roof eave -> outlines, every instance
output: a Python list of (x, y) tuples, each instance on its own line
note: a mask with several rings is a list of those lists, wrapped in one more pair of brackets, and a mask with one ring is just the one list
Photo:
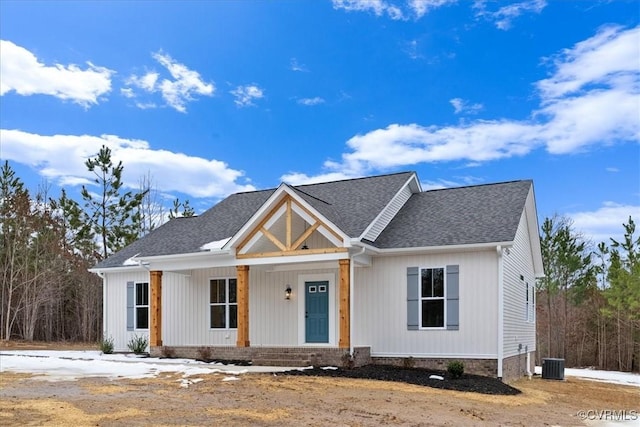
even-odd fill
[(374, 248), (380, 256), (389, 255), (401, 255), (419, 253), (439, 253), (462, 252), (469, 252), (486, 250), (491, 249), (495, 249), (498, 245), (504, 248), (513, 246), (514, 242), (512, 241), (502, 241), (500, 242), (493, 242), (452, 245), (431, 246), (398, 248)]

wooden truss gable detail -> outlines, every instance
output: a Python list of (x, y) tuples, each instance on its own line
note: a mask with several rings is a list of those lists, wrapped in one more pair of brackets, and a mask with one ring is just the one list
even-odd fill
[[(308, 209), (300, 204), (289, 195), (286, 195), (256, 226), (236, 248), (236, 255), (237, 259), (250, 258), (297, 255), (323, 254), (328, 253), (347, 252), (347, 248), (343, 247), (343, 238), (335, 231), (321, 220)], [(309, 249), (303, 246), (308, 239), (316, 232), (325, 237), (333, 246)], [(272, 243), (279, 250), (264, 252), (249, 252), (263, 237)], [(305, 223), (305, 230), (299, 234), (294, 231), (294, 216), (300, 217)], [(285, 228), (284, 235), (278, 236), (273, 230), (274, 225), (284, 219)]]

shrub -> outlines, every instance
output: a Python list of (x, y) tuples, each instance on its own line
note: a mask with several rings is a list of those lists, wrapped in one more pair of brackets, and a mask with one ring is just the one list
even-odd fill
[(165, 346), (164, 345), (161, 349), (161, 353), (162, 357), (167, 358), (174, 358), (175, 356), (175, 349), (171, 347)]
[(146, 353), (146, 349), (148, 345), (148, 339), (144, 336), (134, 335), (128, 343), (128, 347), (133, 353), (138, 354), (142, 354)]
[(463, 375), (464, 371), (464, 365), (462, 362), (458, 361), (450, 361), (447, 367), (447, 370), (453, 379), (459, 378)]
[(208, 361), (211, 360), (211, 348), (209, 347), (199, 347), (196, 351), (198, 356), (198, 360)]
[(114, 350), (114, 343), (113, 338), (109, 337), (110, 338), (106, 338), (99, 342), (99, 348), (102, 352), (104, 354), (112, 354)]

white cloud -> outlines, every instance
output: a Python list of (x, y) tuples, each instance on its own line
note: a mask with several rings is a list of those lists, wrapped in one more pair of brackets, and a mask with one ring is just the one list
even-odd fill
[[(141, 76), (133, 75), (128, 78), (125, 83), (131, 87), (125, 89), (131, 89), (132, 86), (149, 93), (159, 92), (167, 105), (180, 112), (186, 113), (186, 105), (189, 101), (193, 101), (195, 95), (212, 96), (215, 91), (215, 85), (211, 82), (205, 82), (197, 71), (192, 70), (183, 64), (176, 61), (169, 55), (158, 51), (151, 56), (170, 73), (171, 79), (165, 78), (161, 79), (160, 74), (154, 71), (150, 71)], [(137, 107), (144, 106), (148, 108), (154, 103), (137, 103)], [(134, 94), (131, 90), (130, 94)]]
[[(366, 12), (371, 13), (379, 17), (386, 16), (393, 20), (402, 20), (419, 19), (433, 10), (457, 3), (457, 0), (412, 0), (389, 2), (382, 0), (332, 0), (334, 9), (340, 9), (352, 12)], [(476, 0), (471, 7), (475, 10), (476, 17), (480, 17), (495, 23), (496, 27), (502, 30), (507, 30), (511, 28), (514, 19), (527, 13), (541, 13), (547, 4), (546, 0), (526, 0), (501, 7), (493, 11), (487, 8), (488, 0)]]
[(264, 97), (264, 91), (255, 84), (240, 86), (230, 92), (235, 98), (234, 102), (237, 106), (241, 107), (254, 106), (253, 101)]
[(160, 192), (172, 192), (179, 191), (195, 198), (206, 197), (222, 197), (238, 191), (250, 191), (256, 189), (251, 185), (243, 185), (238, 183), (244, 176), (243, 172), (229, 167), (226, 163), (213, 159), (207, 159), (164, 150), (153, 149), (147, 141), (127, 139), (112, 135), (41, 135), (15, 130), (1, 129), (0, 136), (3, 158), (29, 166), (42, 176), (62, 184), (76, 185), (86, 183), (93, 177), (86, 169), (84, 163), (87, 158), (95, 156), (101, 146), (105, 145), (111, 149), (115, 161), (123, 160), (124, 169), (123, 181), (127, 187), (138, 189), (140, 177), (148, 172), (154, 177), (154, 182)]
[(148, 72), (141, 76), (132, 75), (127, 79), (126, 83), (134, 86), (144, 90), (148, 92), (153, 92), (157, 90), (156, 86), (159, 76), (158, 72)]
[(605, 169), (607, 172), (616, 173), (620, 171), (618, 168), (614, 167), (606, 167)]
[(121, 88), (120, 91), (121, 95), (125, 97), (126, 98), (133, 98), (136, 96), (132, 88)]
[(334, 181), (352, 178), (352, 175), (339, 172), (333, 172), (314, 176), (310, 176), (303, 173), (292, 172), (284, 175), (281, 177), (281, 181), (285, 182), (291, 185), (298, 185), (318, 183), (325, 182)]
[(457, 114), (465, 113), (468, 114), (476, 114), (483, 109), (483, 105), (479, 103), (471, 104), (467, 101), (466, 101), (461, 98), (454, 98), (449, 101), (454, 108), (454, 113)]
[(296, 58), (291, 58), (290, 63), (290, 68), (292, 71), (301, 72), (309, 72), (309, 70), (306, 65), (302, 64), (299, 63)]
[(316, 97), (312, 98), (306, 98), (298, 99), (296, 103), (307, 106), (313, 106), (321, 104), (325, 102), (324, 98), (319, 97)]
[(381, 16), (386, 13), (392, 20), (406, 20), (407, 18), (400, 7), (394, 4), (388, 3), (382, 0), (332, 0), (334, 9), (342, 9), (348, 11), (370, 12), (375, 14), (377, 16)]
[[(468, 121), (454, 126), (425, 126), (418, 124), (394, 124), (354, 136), (347, 141), (348, 152), (343, 153), (341, 161), (325, 161), (321, 177), (337, 173), (345, 177), (361, 176), (375, 170), (387, 170), (425, 162), (464, 161), (474, 164), (499, 159), (525, 155), (541, 147), (553, 154), (568, 154), (585, 150), (594, 145), (640, 142), (640, 71), (631, 65), (640, 63), (640, 27), (625, 29), (618, 27), (602, 28), (594, 37), (565, 50), (555, 58), (551, 76), (536, 83), (541, 106), (524, 120), (502, 119)], [(590, 62), (598, 62), (597, 66), (589, 67)], [(299, 176), (294, 172), (287, 176)]]
[(456, 181), (442, 179), (434, 180), (422, 181), (421, 186), (423, 190), (433, 190), (456, 187), (458, 187), (481, 184), (483, 180), (479, 178), (471, 176), (464, 176), (462, 177), (456, 177)]
[(408, 4), (410, 8), (414, 13), (417, 18), (420, 18), (426, 14), (431, 10), (450, 4), (457, 2), (457, 0), (409, 0)]
[(12, 91), (20, 95), (27, 96), (37, 94), (49, 95), (64, 100), (68, 100), (87, 108), (94, 104), (98, 104), (100, 97), (111, 91), (111, 76), (115, 72), (104, 67), (96, 66), (89, 62), (84, 70), (73, 64), (66, 65), (58, 64), (48, 66), (39, 61), (37, 57), (30, 51), (9, 41), (0, 40), (0, 96)]
[(388, 7), (387, 3), (382, 0), (333, 0), (333, 5), (334, 9), (343, 9), (347, 11), (362, 11), (373, 12), (376, 16), (381, 16)]
[(488, 11), (486, 7), (487, 2), (483, 0), (475, 1), (473, 8), (476, 10), (476, 17), (484, 17), (484, 18), (494, 22), (497, 28), (503, 30), (507, 30), (511, 28), (514, 19), (526, 13), (540, 13), (545, 8), (547, 4), (546, 0), (527, 0), (501, 7), (496, 11)]
[(640, 206), (626, 205), (616, 203), (609, 201), (604, 203), (601, 207), (594, 211), (568, 213), (567, 216), (573, 220), (573, 225), (574, 229), (584, 235), (585, 238), (590, 239), (595, 245), (604, 241), (607, 245), (611, 243), (610, 238), (614, 238), (619, 242), (623, 240), (624, 230), (623, 224), (627, 223), (630, 216), (637, 224), (640, 219)]

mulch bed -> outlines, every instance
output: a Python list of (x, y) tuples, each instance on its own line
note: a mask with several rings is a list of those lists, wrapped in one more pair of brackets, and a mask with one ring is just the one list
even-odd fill
[[(515, 395), (522, 392), (495, 378), (469, 374), (464, 374), (459, 378), (453, 379), (447, 372), (435, 371), (417, 368), (408, 368), (385, 365), (367, 365), (362, 367), (349, 369), (339, 368), (324, 369), (319, 367), (283, 372), (278, 375), (296, 375), (351, 378), (401, 382), (435, 388), (495, 395)], [(428, 378), (432, 375), (444, 376), (444, 380)]]

